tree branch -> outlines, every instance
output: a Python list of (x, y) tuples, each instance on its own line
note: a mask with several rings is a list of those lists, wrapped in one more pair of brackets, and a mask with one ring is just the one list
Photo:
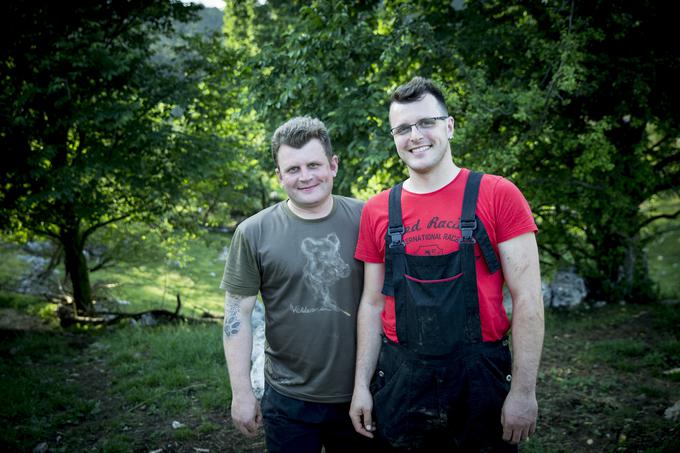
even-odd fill
[(116, 222), (126, 218), (130, 216), (130, 214), (125, 214), (111, 219), (107, 221), (96, 224), (91, 226), (83, 232), (82, 236), (82, 240), (85, 241), (93, 232), (102, 227), (108, 224)]
[(672, 214), (661, 214), (654, 216), (648, 218), (641, 222), (638, 227), (638, 231), (648, 225), (658, 220), (663, 219), (674, 219), (680, 216), (680, 210), (679, 210)]
[(37, 228), (32, 228), (32, 231), (40, 235), (42, 235), (50, 237), (55, 239), (60, 242), (60, 236), (57, 234), (50, 231)]
[(676, 153), (668, 156), (656, 163), (653, 167), (654, 170), (658, 172), (659, 171), (663, 170), (666, 166), (674, 162), (676, 162), (680, 161), (680, 153)]

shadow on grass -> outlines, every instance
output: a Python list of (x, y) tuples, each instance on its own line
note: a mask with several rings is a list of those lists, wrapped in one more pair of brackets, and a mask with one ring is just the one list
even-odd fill
[[(229, 417), (230, 396), (219, 325), (180, 325), (145, 328), (123, 326), (86, 333), (57, 330), (34, 332), (0, 330), (0, 448), (4, 451), (29, 451), (44, 441), (52, 451), (166, 451), (261, 452), (265, 450), (263, 436), (250, 440), (235, 432)], [(537, 433), (522, 448), (523, 452), (577, 452), (627, 451), (672, 452), (680, 450), (680, 430), (678, 422), (664, 418), (664, 411), (680, 399), (680, 376), (672, 370), (680, 368), (680, 307), (624, 305), (577, 312), (547, 314), (545, 344), (537, 391), (540, 409)]]
[(29, 451), (44, 443), (52, 451), (182, 451), (261, 452), (265, 450), (263, 437), (248, 439), (236, 433), (228, 416), (230, 395), (220, 340), (220, 327), (179, 325), (150, 328), (120, 327), (87, 333), (73, 332), (0, 330), (0, 401), (0, 450), (5, 451)]

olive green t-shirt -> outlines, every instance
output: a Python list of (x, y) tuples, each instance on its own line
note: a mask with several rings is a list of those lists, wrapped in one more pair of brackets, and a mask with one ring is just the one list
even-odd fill
[(241, 223), (233, 236), (221, 286), (230, 293), (245, 296), (261, 294), (265, 309), (265, 380), (279, 393), (302, 400), (326, 403), (346, 402), (351, 399), (354, 375), (356, 340), (356, 315), (363, 284), (363, 263), (353, 259), (363, 201), (333, 195), (334, 204), (330, 215), (320, 219), (303, 219), (292, 213), (285, 202), (281, 202), (260, 212)]

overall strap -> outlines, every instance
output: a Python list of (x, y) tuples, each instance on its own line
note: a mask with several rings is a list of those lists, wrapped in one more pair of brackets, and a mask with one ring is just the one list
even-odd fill
[(402, 182), (401, 182), (392, 187), (389, 195), (388, 214), (388, 226), (385, 238), (386, 247), (385, 250), (385, 272), (382, 293), (385, 295), (394, 296), (393, 265), (393, 254), (405, 254), (405, 244), (403, 241), (404, 228), (403, 224), (401, 204)]
[(479, 189), (483, 174), (479, 172), (470, 172), (465, 189), (460, 222), (459, 226), (462, 234), (461, 244), (466, 243), (478, 243), (490, 273), (494, 273), (500, 269), (500, 265), (499, 260), (492, 246), (484, 225), (479, 218), (475, 214)]
[(386, 244), (387, 248), (386, 253), (391, 252), (393, 248), (398, 252), (403, 251), (405, 245), (403, 241), (404, 228), (403, 224), (401, 204), (402, 182), (401, 182), (392, 187), (389, 195), (388, 226), (386, 237)]

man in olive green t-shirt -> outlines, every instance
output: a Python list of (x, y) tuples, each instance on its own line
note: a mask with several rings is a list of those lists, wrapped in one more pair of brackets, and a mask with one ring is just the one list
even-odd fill
[[(353, 257), (363, 203), (354, 199), (332, 195), (333, 181), (338, 169), (338, 157), (333, 155), (329, 135), (321, 120), (297, 116), (280, 126), (273, 135), (271, 148), (279, 181), (289, 198), (252, 216), (239, 225), (232, 240), (221, 286), (226, 290), (223, 340), (232, 391), (232, 418), (235, 425), (244, 435), (253, 436), (263, 422), (269, 452), (320, 452), (323, 446), (328, 452), (354, 450), (369, 451), (373, 442), (355, 433), (348, 414), (353, 387), (356, 340), (356, 313), (362, 289), (363, 265)], [(252, 341), (251, 314), (260, 292), (265, 310), (265, 389), (261, 403), (256, 399), (250, 381)]]

